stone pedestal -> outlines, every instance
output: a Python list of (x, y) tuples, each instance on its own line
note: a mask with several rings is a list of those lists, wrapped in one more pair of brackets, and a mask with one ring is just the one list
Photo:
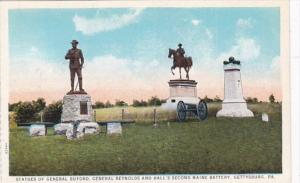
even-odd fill
[(80, 121), (84, 122), (84, 121), (88, 122), (93, 121), (93, 115), (91, 98), (89, 95), (85, 94), (72, 94), (70, 95), (65, 95), (63, 99), (63, 108), (62, 112), (61, 121), (62, 123), (69, 122)]
[(31, 126), (30, 124), (29, 131), (30, 136), (45, 136), (47, 132), (46, 126), (43, 124), (32, 124)]
[(242, 84), (240, 68), (240, 63), (235, 63), (229, 62), (231, 63), (224, 63), (224, 99), (222, 105), (222, 110), (218, 111), (217, 115), (215, 116), (220, 117), (252, 117), (254, 116), (252, 112), (251, 111), (247, 109), (247, 105), (245, 100), (244, 99), (243, 95)]
[(161, 107), (164, 109), (169, 110), (176, 110), (178, 101), (182, 101), (186, 103), (193, 103), (197, 104), (199, 102), (199, 98), (197, 96), (197, 82), (194, 81), (196, 80), (171, 80), (168, 82), (169, 86), (169, 90), (170, 92), (169, 97), (166, 102), (167, 103), (163, 103)]

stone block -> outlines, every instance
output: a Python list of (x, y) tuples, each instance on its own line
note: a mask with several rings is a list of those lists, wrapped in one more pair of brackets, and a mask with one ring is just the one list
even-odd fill
[(54, 134), (57, 135), (66, 135), (67, 130), (69, 129), (73, 129), (73, 124), (71, 123), (61, 123), (54, 125)]
[(30, 136), (45, 136), (46, 134), (46, 128), (44, 124), (32, 124), (31, 126), (30, 124), (29, 131)]
[(269, 117), (267, 113), (262, 113), (262, 121), (265, 122), (269, 122)]
[(85, 94), (74, 94), (70, 95), (65, 95), (63, 99), (63, 107), (61, 119), (62, 122), (66, 122), (83, 121), (92, 121), (93, 119), (93, 114), (91, 98), (89, 95)]
[(115, 134), (122, 134), (122, 130), (121, 123), (113, 122), (115, 123), (107, 123), (107, 133), (108, 135)]

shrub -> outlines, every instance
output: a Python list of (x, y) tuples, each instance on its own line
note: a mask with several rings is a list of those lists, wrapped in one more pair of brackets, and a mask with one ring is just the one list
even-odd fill
[(138, 107), (147, 106), (147, 102), (142, 100), (140, 101), (137, 100), (133, 100), (133, 102), (132, 106), (134, 107)]
[(275, 98), (273, 94), (272, 93), (269, 97), (269, 102), (271, 103), (275, 103)]
[(12, 129), (16, 128), (17, 127), (16, 118), (16, 114), (14, 112), (10, 112), (9, 115), (9, 128)]
[(160, 106), (161, 105), (161, 101), (158, 97), (154, 96), (152, 97), (150, 97), (152, 98), (148, 100), (148, 105), (151, 106)]
[(96, 101), (94, 106), (93, 104), (93, 108), (104, 108), (105, 106), (106, 105), (102, 102), (98, 101), (97, 102)]
[(121, 100), (116, 100), (115, 105), (118, 106), (127, 106), (129, 105), (125, 102)]
[(16, 107), (21, 104), (21, 101), (19, 101), (19, 102), (11, 104), (9, 104), (9, 111), (16, 111)]
[(35, 107), (34, 106), (31, 102), (23, 102), (21, 103), (15, 107), (16, 121), (18, 124), (21, 123), (27, 123), (31, 121), (35, 121), (39, 120), (39, 116), (37, 112)]
[(62, 101), (57, 101), (57, 102), (50, 104), (45, 108), (43, 115), (43, 121), (50, 122), (59, 123), (61, 118), (62, 110), (62, 105), (63, 105)]

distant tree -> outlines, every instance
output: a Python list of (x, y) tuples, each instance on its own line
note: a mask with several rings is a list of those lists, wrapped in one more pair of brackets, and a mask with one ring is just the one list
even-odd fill
[(254, 103), (258, 103), (258, 99), (255, 97), (254, 96), (253, 101)]
[(222, 102), (222, 101), (217, 94), (216, 96), (213, 100), (213, 102)]
[(152, 96), (148, 101), (148, 106), (160, 106), (161, 104), (161, 100), (156, 96)]
[(140, 102), (137, 100), (133, 100), (132, 106), (135, 107), (139, 107), (140, 106)]
[(269, 97), (269, 102), (271, 103), (275, 103), (275, 98), (273, 94), (272, 93)]
[(35, 121), (39, 120), (39, 117), (37, 113), (38, 112), (34, 106), (33, 106), (32, 102), (23, 102), (21, 103), (15, 107), (16, 121), (18, 124), (21, 123), (27, 123), (31, 121)]
[(35, 101), (32, 101), (32, 104), (36, 111), (39, 112), (43, 110), (46, 106), (46, 103), (44, 98), (39, 98)]
[(116, 100), (115, 105), (118, 106), (127, 106), (129, 105), (125, 102), (121, 100)]
[(146, 101), (142, 100), (140, 102), (141, 107), (142, 106), (147, 106), (148, 104)]
[(50, 122), (59, 123), (61, 119), (62, 109), (62, 105), (63, 105), (62, 101), (58, 101), (48, 105), (44, 110), (43, 115), (43, 121)]
[(104, 108), (105, 106), (106, 105), (102, 102), (98, 101), (96, 101), (94, 106), (96, 107), (94, 108)]
[(247, 103), (258, 103), (259, 102), (257, 98), (256, 97), (252, 98), (253, 97), (248, 97), (245, 99)]
[(137, 100), (133, 100), (132, 106), (135, 107), (147, 106), (147, 102), (142, 100), (141, 101)]
[(213, 99), (209, 98), (207, 97), (209, 96), (206, 96), (202, 99), (207, 103), (213, 102)]
[(110, 101), (107, 101), (105, 104), (105, 108), (108, 108), (113, 107), (113, 104), (110, 103)]
[(247, 97), (246, 100), (247, 103), (253, 103), (253, 99), (251, 97)]
[(9, 104), (9, 111), (15, 111), (17, 106), (21, 104), (22, 103), (20, 100), (19, 102), (11, 104)]

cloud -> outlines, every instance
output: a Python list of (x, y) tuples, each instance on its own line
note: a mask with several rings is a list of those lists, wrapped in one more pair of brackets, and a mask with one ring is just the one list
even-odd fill
[(238, 19), (236, 24), (238, 28), (246, 29), (248, 28), (252, 28), (254, 24), (254, 20), (253, 19), (249, 17), (250, 18), (244, 19), (240, 18)]
[(280, 73), (280, 57), (279, 56), (275, 56), (275, 58), (274, 56), (271, 62), (271, 70), (276, 73)]
[(133, 9), (126, 13), (119, 15), (112, 15), (109, 17), (98, 17), (90, 18), (90, 19), (76, 14), (73, 18), (73, 23), (74, 21), (76, 31), (82, 32), (83, 34), (88, 35), (92, 35), (96, 33), (109, 31), (119, 29), (130, 24), (137, 22), (137, 19), (143, 10), (144, 9)]
[(237, 59), (243, 61), (241, 62), (257, 61), (254, 59), (256, 59), (260, 56), (260, 52), (261, 48), (259, 44), (254, 39), (250, 38), (240, 38), (236, 40), (236, 44), (227, 52), (220, 54), (220, 58), (219, 56), (220, 61), (224, 61), (222, 60), (227, 59), (231, 56), (233, 56)]
[(197, 26), (201, 23), (201, 20), (197, 19), (192, 19), (194, 20), (191, 20), (192, 25)]
[(213, 38), (213, 34), (212, 33), (209, 29), (205, 29), (205, 33), (209, 39), (212, 39)]

